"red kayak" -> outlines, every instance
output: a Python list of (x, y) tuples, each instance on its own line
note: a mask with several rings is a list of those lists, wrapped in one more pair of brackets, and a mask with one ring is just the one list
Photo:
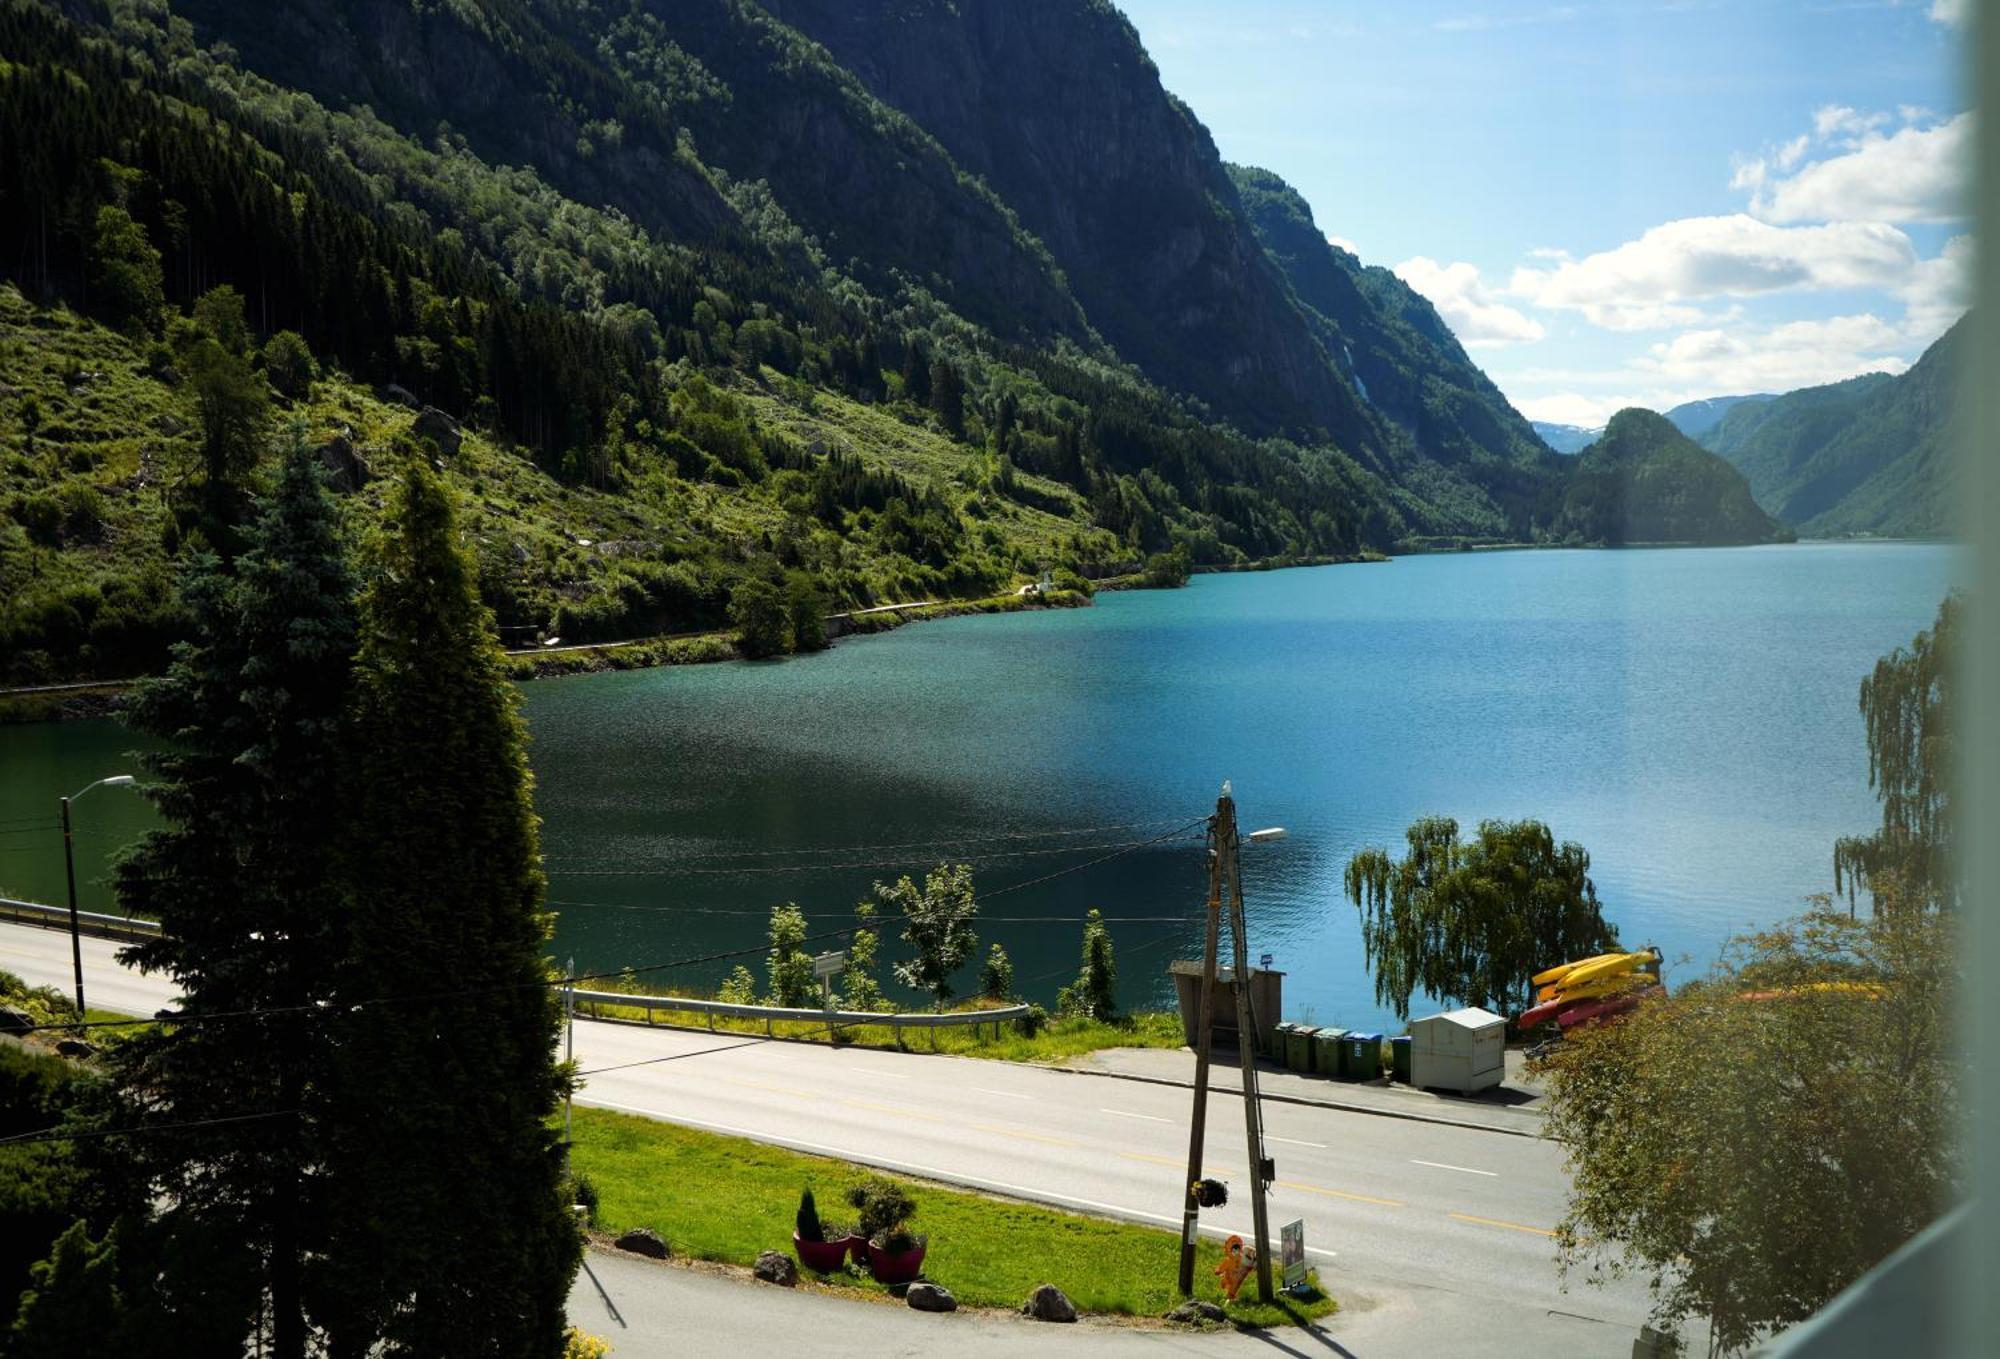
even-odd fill
[(1616, 1016), (1636, 1008), (1643, 1000), (1663, 993), (1663, 988), (1650, 987), (1640, 991), (1577, 1004), (1557, 1016), (1557, 1021), (1565, 1032), (1579, 1025)]
[(1520, 1015), (1516, 1022), (1519, 1029), (1526, 1031), (1558, 1018), (1565, 1009), (1580, 1002), (1565, 1000), (1559, 996), (1537, 1005)]

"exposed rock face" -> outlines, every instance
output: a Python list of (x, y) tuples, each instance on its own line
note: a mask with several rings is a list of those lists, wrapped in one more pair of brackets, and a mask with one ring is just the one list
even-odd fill
[(753, 1266), (753, 1274), (757, 1279), (787, 1287), (793, 1287), (797, 1281), (797, 1266), (789, 1255), (773, 1250), (765, 1250), (758, 1256)]
[(913, 1309), (932, 1312), (951, 1312), (956, 1310), (957, 1302), (949, 1290), (938, 1284), (922, 1281), (909, 1285), (905, 1295), (906, 1302)]
[(356, 492), (373, 477), (372, 470), (354, 446), (349, 431), (344, 430), (335, 434), (319, 451), (320, 462), (329, 472), (329, 483), (335, 491), (347, 494)]
[(615, 1244), (618, 1249), (657, 1259), (668, 1259), (671, 1254), (670, 1247), (658, 1233), (648, 1228), (635, 1228), (624, 1233), (616, 1239)]
[(1075, 1322), (1078, 1316), (1074, 1305), (1060, 1289), (1051, 1284), (1042, 1284), (1033, 1291), (1023, 1306), (1022, 1313), (1034, 1319), (1049, 1322)]
[(434, 407), (426, 406), (419, 413), (412, 425), (412, 432), (418, 439), (428, 439), (436, 445), (441, 456), (448, 460), (455, 459), (461, 447), (462, 435), (458, 423), (449, 415)]

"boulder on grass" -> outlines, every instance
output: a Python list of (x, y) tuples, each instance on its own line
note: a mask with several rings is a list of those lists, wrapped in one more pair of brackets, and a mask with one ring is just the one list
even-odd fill
[(1181, 1324), (1198, 1325), (1222, 1322), (1227, 1318), (1224, 1309), (1215, 1303), (1200, 1299), (1191, 1299), (1180, 1304), (1165, 1314), (1165, 1319)]
[(957, 1302), (949, 1290), (938, 1284), (927, 1282), (917, 1282), (909, 1285), (906, 1291), (905, 1300), (912, 1309), (933, 1312), (951, 1312), (956, 1310)]
[(84, 1059), (94, 1056), (97, 1052), (96, 1045), (84, 1040), (75, 1038), (62, 1038), (56, 1045), (56, 1051), (61, 1056), (74, 1059)]
[(355, 447), (350, 431), (343, 429), (332, 436), (319, 450), (320, 463), (328, 470), (328, 482), (336, 492), (350, 494), (358, 490), (373, 477), (372, 469)]
[(25, 1030), (33, 1028), (36, 1022), (33, 1016), (22, 1010), (11, 1007), (0, 1006), (0, 1032), (12, 1030)]
[(790, 1256), (774, 1250), (766, 1250), (758, 1256), (753, 1266), (753, 1275), (758, 1279), (787, 1287), (793, 1287), (797, 1281), (797, 1266)]
[(434, 407), (426, 406), (419, 413), (412, 425), (413, 434), (419, 438), (432, 440), (443, 459), (455, 459), (461, 447), (461, 432), (458, 423), (446, 413)]
[(634, 1228), (616, 1238), (615, 1245), (618, 1249), (658, 1259), (667, 1259), (671, 1254), (669, 1246), (658, 1233), (648, 1228)]
[(1034, 1290), (1022, 1308), (1023, 1314), (1038, 1320), (1052, 1322), (1076, 1322), (1077, 1312), (1073, 1304), (1061, 1290), (1052, 1284), (1042, 1284)]

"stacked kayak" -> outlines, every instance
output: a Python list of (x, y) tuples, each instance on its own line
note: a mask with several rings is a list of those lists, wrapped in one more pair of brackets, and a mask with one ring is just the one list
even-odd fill
[(1641, 952), (1604, 954), (1555, 966), (1533, 976), (1537, 1004), (1519, 1016), (1516, 1024), (1525, 1031), (1553, 1021), (1566, 1033), (1581, 1025), (1613, 1018), (1635, 1009), (1646, 1000), (1665, 994), (1661, 979), (1661, 955), (1656, 947)]

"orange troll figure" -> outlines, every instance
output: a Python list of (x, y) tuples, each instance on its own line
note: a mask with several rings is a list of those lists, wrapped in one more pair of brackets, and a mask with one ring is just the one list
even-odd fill
[(1222, 1281), (1226, 1296), (1230, 1301), (1234, 1301), (1243, 1282), (1255, 1268), (1256, 1254), (1254, 1248), (1248, 1248), (1239, 1235), (1231, 1235), (1224, 1243), (1224, 1255), (1214, 1272)]

